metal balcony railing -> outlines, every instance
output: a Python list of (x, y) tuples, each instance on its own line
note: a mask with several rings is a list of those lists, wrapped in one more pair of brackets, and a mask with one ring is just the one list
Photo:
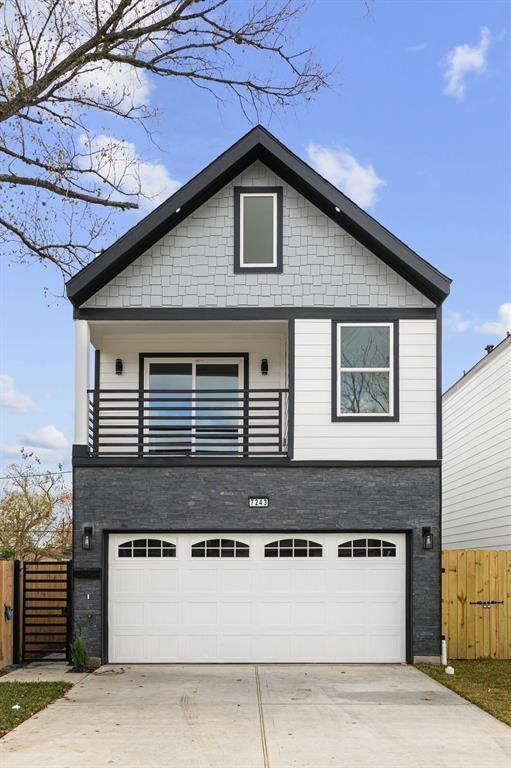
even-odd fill
[(112, 389), (89, 389), (89, 449), (92, 456), (178, 456), (199, 457), (215, 456), (236, 457), (287, 456), (288, 389), (273, 389), (128, 390)]

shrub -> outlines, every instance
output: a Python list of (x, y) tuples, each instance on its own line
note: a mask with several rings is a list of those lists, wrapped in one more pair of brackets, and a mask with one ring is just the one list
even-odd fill
[(14, 548), (7, 546), (0, 545), (0, 560), (10, 560), (14, 559), (15, 552)]
[(89, 665), (89, 656), (83, 639), (79, 636), (77, 636), (71, 646), (71, 655), (75, 671), (79, 672), (83, 672), (87, 670)]

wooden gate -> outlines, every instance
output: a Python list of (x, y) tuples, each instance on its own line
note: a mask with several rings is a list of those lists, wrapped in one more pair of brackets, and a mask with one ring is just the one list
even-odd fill
[(23, 612), (22, 635), (22, 658), (24, 662), (37, 660), (54, 661), (62, 661), (68, 658), (70, 631), (70, 622), (71, 562), (47, 561), (43, 562), (24, 562), (23, 567)]
[(442, 632), (446, 639), (449, 659), (474, 659), (483, 657), (499, 659), (511, 659), (511, 551), (481, 550), (444, 550), (442, 554)]

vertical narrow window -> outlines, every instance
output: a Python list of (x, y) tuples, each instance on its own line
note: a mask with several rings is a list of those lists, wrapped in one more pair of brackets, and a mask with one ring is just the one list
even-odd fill
[(397, 418), (397, 404), (393, 385), (397, 382), (397, 354), (395, 348), (397, 344), (397, 330), (393, 323), (380, 323), (352, 324), (336, 323), (334, 356), (335, 406), (334, 418), (340, 419)]
[(247, 188), (235, 188), (235, 223), (234, 227), (235, 243), (235, 271), (281, 271), (282, 267), (282, 188)]

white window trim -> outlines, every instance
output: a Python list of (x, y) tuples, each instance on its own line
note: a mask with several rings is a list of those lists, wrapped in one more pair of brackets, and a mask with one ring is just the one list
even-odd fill
[[(240, 220), (239, 224), (240, 228), (240, 241), (239, 245), (240, 261), (240, 267), (248, 269), (252, 268), (256, 269), (273, 268), (277, 267), (277, 193), (268, 192), (254, 193), (247, 193), (245, 192), (240, 194)], [(272, 262), (245, 263), (244, 258), (244, 199), (248, 197), (273, 197), (273, 258)]]
[[(394, 352), (394, 324), (391, 322), (357, 322), (349, 323), (341, 322), (337, 324), (337, 369), (336, 373), (337, 411), (337, 416), (349, 419), (369, 419), (390, 417), (394, 417), (394, 371), (395, 367)], [(342, 327), (385, 327), (389, 328), (389, 367), (361, 368), (343, 368), (341, 364), (342, 356), (341, 341), (342, 343)], [(341, 394), (340, 385), (342, 372), (361, 373), (375, 373), (380, 372), (389, 373), (389, 410), (385, 412), (358, 413), (344, 412), (341, 409)]]

